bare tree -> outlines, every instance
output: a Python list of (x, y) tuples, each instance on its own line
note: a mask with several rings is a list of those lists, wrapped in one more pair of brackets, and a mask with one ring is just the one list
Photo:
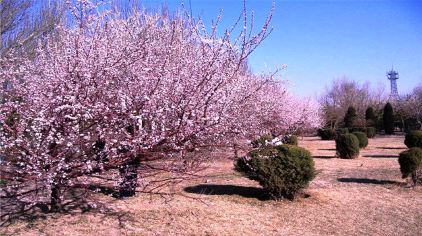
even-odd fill
[(42, 36), (52, 32), (59, 21), (62, 20), (64, 13), (64, 7), (63, 2), (59, 1), (47, 2), (48, 1), (25, 0), (2, 0), (0, 3), (0, 31), (1, 35), (0, 40), (0, 54), (3, 58), (11, 50), (19, 51), (19, 53), (24, 53), (34, 57), (34, 50), (36, 46), (36, 41)]
[(380, 109), (385, 99), (384, 93), (382, 88), (378, 88), (377, 90), (371, 90), (369, 83), (360, 84), (354, 81), (352, 81), (346, 78), (341, 78), (333, 81), (332, 86), (326, 89), (326, 90), (320, 98), (320, 102), (322, 106), (323, 115), (326, 125), (333, 128), (339, 126), (340, 122), (342, 122), (347, 109), (351, 106), (355, 107), (357, 112), (358, 117), (363, 119), (365, 111), (368, 106), (372, 106), (376, 111)]
[(395, 102), (396, 110), (396, 115), (397, 117), (405, 127), (407, 130), (410, 121), (414, 125), (418, 126), (417, 123), (422, 124), (422, 85), (418, 85), (420, 86), (415, 87), (411, 93), (400, 97), (399, 101)]

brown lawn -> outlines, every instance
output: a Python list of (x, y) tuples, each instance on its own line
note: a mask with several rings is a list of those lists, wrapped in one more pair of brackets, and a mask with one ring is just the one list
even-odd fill
[(385, 136), (369, 140), (369, 146), (361, 152), (361, 156), (354, 160), (335, 159), (334, 141), (322, 141), (315, 137), (304, 138), (299, 144), (312, 152), (319, 173), (306, 191), (308, 196), (292, 201), (276, 201), (262, 199), (259, 185), (240, 176), (233, 171), (233, 162), (227, 159), (216, 161), (203, 173), (204, 177), (175, 186), (177, 194), (170, 198), (156, 195), (139, 194), (135, 197), (124, 200), (115, 200), (110, 197), (98, 196), (113, 210), (105, 213), (99, 210), (82, 213), (76, 211), (72, 213), (47, 215), (42, 218), (16, 222), (0, 229), (1, 235), (141, 235), (422, 235), (422, 187), (412, 188), (401, 177), (397, 160), (398, 153), (404, 150), (403, 136)]

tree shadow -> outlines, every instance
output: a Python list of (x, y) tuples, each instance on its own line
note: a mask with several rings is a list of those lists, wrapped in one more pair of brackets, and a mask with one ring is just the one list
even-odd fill
[(392, 184), (398, 184), (396, 185), (402, 184), (401, 182), (389, 180), (382, 180), (363, 178), (340, 178), (336, 179), (340, 182), (347, 183), (351, 183), (370, 184), (383, 185)]
[[(89, 192), (85, 189), (71, 188), (66, 191), (66, 199), (62, 204), (58, 210), (51, 211), (49, 202), (42, 203), (38, 203), (34, 205), (28, 202), (19, 201), (13, 198), (11, 198), (6, 201), (1, 202), (0, 227), (9, 225), (16, 221), (21, 220), (27, 222), (33, 222), (37, 220), (45, 220), (49, 218), (57, 218), (62, 215), (79, 213), (82, 214), (89, 212), (96, 212), (98, 213), (111, 212), (107, 206), (108, 204), (101, 203), (89, 197)], [(95, 189), (91, 186), (86, 189), (110, 195), (115, 194), (107, 187), (102, 188), (97, 185)]]
[(87, 189), (91, 190), (92, 191), (102, 193), (102, 194), (110, 196), (117, 199), (121, 198), (120, 192), (115, 189), (116, 188), (106, 186), (98, 185), (90, 184)]
[(397, 158), (400, 156), (396, 155), (363, 155), (363, 157), (374, 158)]
[(407, 148), (404, 147), (377, 147), (375, 148), (380, 149), (395, 150), (403, 150)]
[(319, 148), (321, 149), (317, 149), (319, 150), (332, 151), (336, 151), (336, 149), (334, 148)]
[(329, 159), (336, 158), (335, 156), (324, 156), (320, 155), (322, 156), (313, 156), (313, 158), (325, 159)]
[(185, 192), (198, 194), (211, 195), (237, 195), (248, 198), (255, 198), (262, 201), (269, 200), (271, 199), (269, 195), (261, 188), (255, 187), (250, 187), (231, 185), (204, 184), (199, 185), (186, 187), (184, 189)]

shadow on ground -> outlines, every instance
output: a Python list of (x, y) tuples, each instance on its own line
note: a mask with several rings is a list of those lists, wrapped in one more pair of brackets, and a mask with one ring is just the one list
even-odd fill
[(329, 159), (336, 158), (335, 156), (325, 156), (319, 155), (321, 156), (313, 156), (313, 158), (325, 159)]
[(363, 155), (363, 157), (374, 158), (398, 158), (398, 155)]
[[(18, 201), (16, 198), (4, 198), (0, 203), (1, 207), (0, 216), (0, 227), (6, 226), (18, 220), (29, 222), (32, 222), (36, 220), (45, 220), (49, 218), (57, 218), (67, 214), (76, 214), (74, 213), (83, 214), (89, 212), (102, 213), (106, 213), (110, 214), (115, 212), (107, 207), (111, 201), (107, 203), (102, 203), (90, 197), (90, 192), (86, 191), (86, 189), (70, 188), (65, 194), (66, 196), (60, 208), (52, 211), (49, 202), (42, 203), (38, 203), (34, 205), (29, 202)], [(110, 188), (92, 185), (86, 188), (95, 192), (100, 192), (111, 196), (117, 194)]]
[(262, 201), (266, 200), (270, 200), (270, 197), (264, 192), (262, 188), (254, 187), (250, 187), (231, 185), (204, 184), (199, 184), (201, 185), (191, 186), (184, 188), (184, 191), (190, 193), (209, 195), (237, 195), (248, 198), (255, 198)]
[(321, 149), (317, 149), (319, 150), (332, 151), (336, 151), (336, 149), (334, 148), (319, 148)]
[(405, 147), (375, 147), (379, 149), (396, 150), (404, 150), (407, 148)]
[(347, 183), (352, 183), (369, 184), (385, 185), (388, 184), (402, 184), (401, 182), (389, 180), (367, 179), (369, 178), (340, 178), (336, 179), (340, 182)]

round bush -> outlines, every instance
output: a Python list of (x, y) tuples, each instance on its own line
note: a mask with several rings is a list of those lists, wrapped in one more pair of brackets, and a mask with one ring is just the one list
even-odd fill
[(414, 130), (420, 130), (421, 128), (421, 123), (419, 123), (417, 119), (413, 117), (411, 118), (405, 119), (404, 122), (404, 126), (405, 132), (408, 132)]
[(367, 147), (368, 143), (368, 139), (366, 134), (362, 132), (353, 132), (352, 134), (356, 136), (358, 138), (359, 142), (359, 148), (363, 148)]
[(298, 139), (296, 135), (287, 135), (283, 137), (282, 142), (284, 144), (292, 145), (296, 145), (297, 147), (298, 143)]
[(333, 129), (318, 129), (317, 134), (318, 132), (318, 136), (320, 136), (322, 140), (334, 140), (336, 138), (337, 134), (335, 130)]
[(376, 128), (374, 127), (367, 127), (366, 130), (366, 134), (368, 138), (372, 138), (375, 137), (376, 133)]
[(405, 143), (406, 146), (410, 148), (413, 147), (417, 147), (422, 148), (422, 131), (410, 131), (410, 132), (406, 134), (404, 143)]
[(351, 134), (346, 134), (344, 135), (340, 135), (336, 140), (336, 152), (338, 157), (346, 159), (350, 159), (357, 158), (359, 155), (359, 141), (357, 137), (355, 135)]
[(399, 154), (399, 157), (398, 161), (400, 165), (400, 170), (402, 174), (402, 178), (408, 178), (410, 175), (414, 184), (421, 183), (422, 181), (422, 149), (417, 147), (413, 147), (408, 150), (404, 151)]
[(255, 148), (262, 146), (265, 146), (267, 142), (270, 142), (273, 138), (272, 134), (265, 134), (263, 135), (259, 138), (251, 142), (252, 146)]
[(339, 128), (337, 131), (338, 135), (344, 134), (348, 134), (349, 133), (349, 129), (347, 128)]
[(315, 172), (314, 163), (312, 158), (310, 152), (303, 148), (292, 145), (282, 145), (275, 147), (265, 147), (259, 150), (255, 150), (251, 152), (245, 157), (238, 159), (235, 164), (235, 170), (252, 180), (258, 181), (266, 192), (276, 199), (283, 199), (281, 198), (293, 199), (298, 192), (307, 186), (311, 180), (315, 177)]
[(366, 128), (362, 127), (355, 127), (351, 128), (351, 132), (350, 130), (351, 133), (356, 132), (366, 132)]

